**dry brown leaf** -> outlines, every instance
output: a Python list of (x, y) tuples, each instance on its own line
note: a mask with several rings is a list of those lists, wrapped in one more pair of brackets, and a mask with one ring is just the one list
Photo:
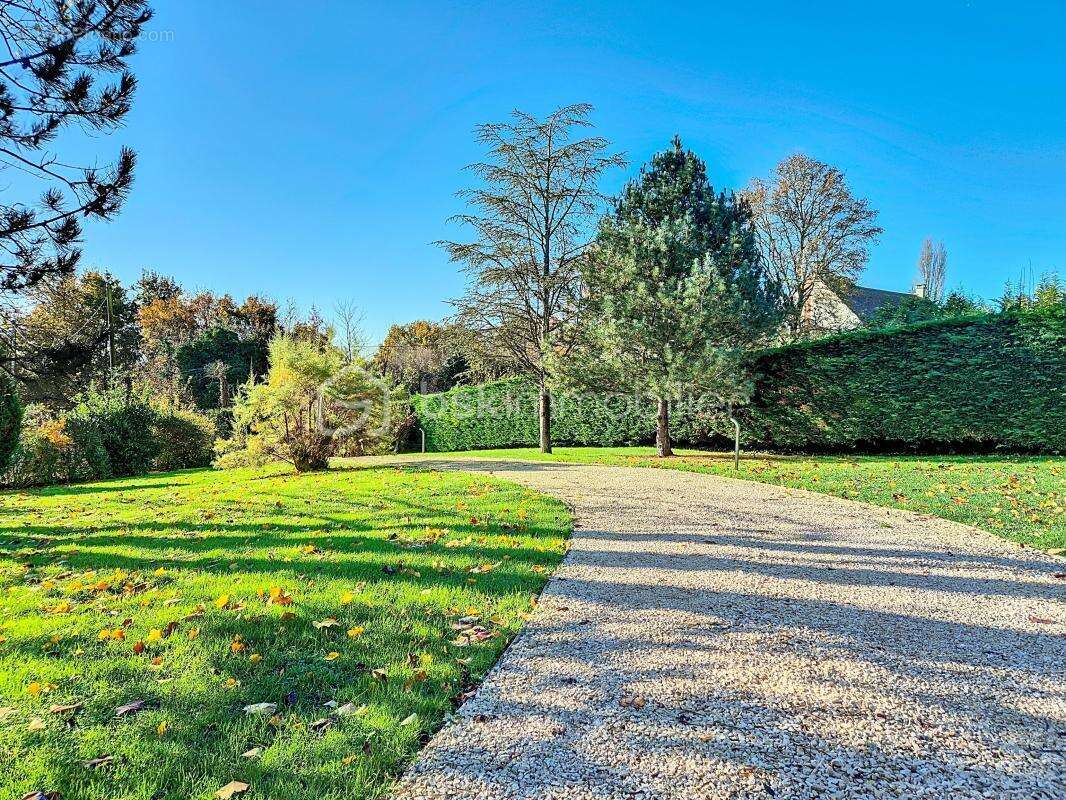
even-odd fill
[(221, 800), (228, 800), (236, 794), (240, 794), (245, 792), (250, 788), (248, 784), (238, 781), (231, 781), (215, 793), (215, 796)]
[(77, 703), (62, 705), (52, 705), (50, 708), (50, 713), (57, 714), (63, 714), (77, 711), (82, 707), (83, 703)]
[(138, 713), (146, 707), (146, 701), (142, 700), (139, 700), (120, 706), (115, 709), (116, 717), (121, 717), (126, 715)]

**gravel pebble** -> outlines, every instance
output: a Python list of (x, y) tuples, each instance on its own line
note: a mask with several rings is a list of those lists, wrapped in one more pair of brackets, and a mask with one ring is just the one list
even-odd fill
[(580, 800), (686, 798), (1003, 798), (1059, 800), (1066, 796), (1066, 598), (1062, 561), (956, 523), (778, 487), (668, 470), (558, 464), (435, 459), (419, 465), (488, 472), (561, 498), (573, 508), (577, 525), (569, 554), (545, 589), (538, 611), (456, 717), (433, 738), (396, 787), (395, 797), (411, 800), (531, 798)]

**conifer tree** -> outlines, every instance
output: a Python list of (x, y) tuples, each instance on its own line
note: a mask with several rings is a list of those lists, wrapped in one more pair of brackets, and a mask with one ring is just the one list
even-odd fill
[(132, 184), (135, 159), (133, 151), (124, 147), (110, 167), (73, 166), (53, 150), (59, 136), (75, 127), (90, 134), (119, 127), (129, 110), (137, 82), (126, 61), (135, 52), (138, 36), (153, 14), (144, 0), (30, 0), (0, 5), (0, 34), (5, 42), (0, 59), (0, 170), (15, 170), (23, 181), (34, 181), (42, 187), (38, 203), (5, 199), (0, 205), (0, 301), (49, 277), (72, 275), (78, 263), (82, 219), (110, 220), (118, 211)]
[(542, 120), (516, 110), (511, 122), (483, 124), (477, 128), (477, 137), (489, 150), (485, 161), (470, 166), (482, 180), (481, 187), (461, 193), (472, 209), (456, 218), (472, 230), (473, 242), (439, 242), (453, 261), (462, 263), (471, 283), (465, 295), (456, 301), (458, 322), (502, 353), (515, 371), (536, 379), (539, 389), (540, 451), (551, 452), (550, 360), (569, 349), (566, 333), (571, 329), (579, 298), (579, 264), (585, 257), (589, 238), (586, 229), (592, 229), (601, 206), (597, 183), (603, 172), (624, 163), (620, 155), (607, 154), (608, 142), (601, 137), (581, 135), (591, 126), (588, 103), (560, 108)]
[(716, 193), (708, 180), (705, 163), (675, 138), (672, 147), (654, 156), (637, 178), (625, 187), (612, 212), (603, 218), (594, 247), (582, 270), (585, 299), (579, 330), (579, 346), (568, 363), (567, 375), (592, 388), (638, 392), (658, 399), (657, 448), (659, 456), (672, 455), (669, 417), (671, 401), (708, 394), (727, 401), (742, 399), (747, 385), (741, 362), (743, 353), (780, 324), (779, 293), (768, 277), (758, 253), (748, 209), (729, 192)]

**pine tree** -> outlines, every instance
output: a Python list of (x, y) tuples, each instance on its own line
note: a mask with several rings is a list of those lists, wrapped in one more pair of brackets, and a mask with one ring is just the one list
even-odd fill
[(708, 395), (727, 401), (743, 399), (747, 384), (740, 361), (746, 349), (780, 324), (779, 294), (769, 279), (758, 253), (748, 208), (730, 193), (716, 193), (708, 180), (705, 163), (674, 138), (673, 147), (654, 156), (638, 178), (626, 186), (612, 213), (602, 219), (595, 246), (582, 271), (586, 297), (580, 327), (580, 346), (568, 363), (567, 374), (587, 386), (618, 391), (637, 391), (658, 399), (657, 449), (660, 456), (672, 455), (669, 421), (670, 402), (686, 397)]
[[(0, 33), (4, 37), (6, 58), (0, 58), (0, 162), (43, 184), (39, 203), (11, 202), (0, 204), (0, 297), (29, 288), (47, 277), (70, 275), (79, 261), (80, 218), (108, 219), (116, 214), (133, 182), (134, 152), (124, 147), (112, 167), (74, 167), (51, 149), (62, 132), (77, 126), (87, 132), (111, 130), (120, 125), (129, 110), (137, 80), (127, 67), (143, 25), (152, 18), (145, 0), (79, 0), (75, 2), (28, 0), (22, 3), (4, 3), (0, 9)], [(100, 85), (110, 75), (118, 75), (114, 82)]]
[(19, 194), (6, 193), (0, 205), (0, 345), (11, 353), (6, 367), (14, 377), (33, 370), (31, 365), (52, 364), (55, 371), (79, 371), (95, 350), (79, 341), (36, 342), (20, 329), (26, 291), (73, 276), (79, 263), (83, 220), (108, 220), (118, 213), (133, 183), (135, 153), (124, 146), (110, 165), (74, 164), (56, 148), (70, 149), (76, 129), (93, 136), (120, 126), (129, 110), (137, 81), (127, 66), (143, 27), (153, 16), (146, 0), (26, 0), (0, 4), (0, 35), (5, 43), (0, 60), (0, 172), (10, 170)]

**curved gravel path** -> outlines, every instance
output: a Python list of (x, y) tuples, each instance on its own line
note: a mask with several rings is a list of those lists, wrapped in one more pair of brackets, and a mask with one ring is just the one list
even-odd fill
[(561, 498), (574, 508), (577, 525), (569, 554), (547, 587), (538, 610), (472, 698), (432, 740), (397, 786), (396, 798), (577, 799), (636, 798), (1066, 798), (1065, 563), (955, 523), (778, 487), (666, 470), (539, 463), (439, 460), (418, 465), (487, 471)]

